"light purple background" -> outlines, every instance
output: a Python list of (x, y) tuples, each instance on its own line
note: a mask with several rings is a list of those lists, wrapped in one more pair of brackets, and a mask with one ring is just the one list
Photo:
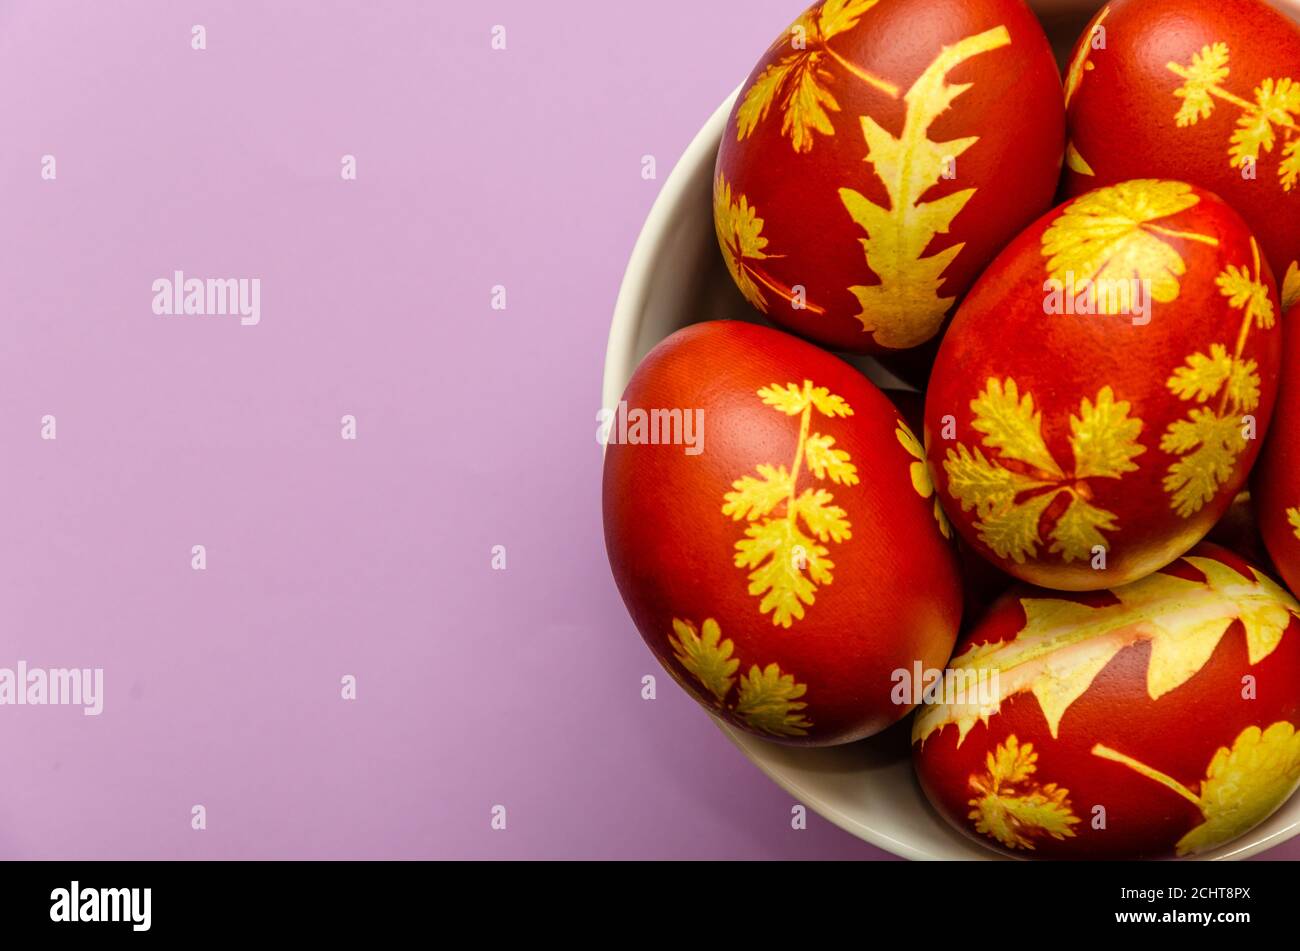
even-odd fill
[[(790, 799), (749, 764), (665, 677), (656, 702), (640, 699), (640, 676), (658, 670), (624, 613), (603, 554), (595, 415), (610, 312), (629, 251), (656, 193), (685, 144), (801, 4), (801, 0), (606, 2), (101, 3), (0, 0), (0, 278), (6, 304), (0, 346), (0, 666), (105, 667), (106, 711), (96, 719), (70, 707), (0, 707), (0, 856), (10, 858), (883, 857), (812, 815), (806, 832), (790, 829)], [(262, 323), (152, 316), (150, 283), (180, 268), (190, 276), (262, 278)], [(342, 155), (357, 156), (359, 181), (340, 180)], [(342, 415), (358, 417), (358, 441), (339, 439)], [(208, 50), (190, 50), (190, 26), (206, 25)], [(342, 675), (357, 676), (359, 700), (340, 700)], [(641, 155), (657, 156), (659, 180), (641, 180)], [(493, 284), (508, 287), (506, 312), (488, 307)], [(506, 804), (508, 830), (491, 831), (489, 810)], [(38, 438), (43, 415), (57, 416), (57, 441)], [(508, 50), (490, 50), (492, 25), (506, 25)], [(40, 179), (42, 155), (57, 157), (58, 181)], [(190, 569), (192, 545), (207, 546), (208, 570)], [(208, 829), (189, 828), (194, 803), (208, 807)], [(491, 570), (492, 546), (507, 546), (508, 571)], [(1300, 858), (1300, 842), (1271, 853)]]

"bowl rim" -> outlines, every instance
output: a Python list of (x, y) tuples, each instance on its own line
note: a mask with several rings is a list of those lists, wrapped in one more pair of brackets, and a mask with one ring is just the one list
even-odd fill
[[(731, 743), (761, 772), (799, 803), (805, 805), (822, 818), (847, 833), (893, 855), (912, 861), (946, 861), (1015, 860), (1010, 857), (988, 850), (988, 854), (978, 859), (971, 857), (960, 858), (939, 855), (911, 844), (846, 813), (811, 787), (785, 774), (780, 768), (761, 756), (759, 752), (765, 742), (761, 738), (748, 736), (711, 714), (710, 718)], [(922, 802), (923, 808), (932, 808), (928, 802)], [(961, 836), (954, 828), (953, 836)], [(917, 794), (925, 798), (918, 789)]]
[(695, 135), (675, 164), (654, 201), (635, 242), (619, 288), (607, 342), (602, 381), (602, 406), (611, 409), (617, 406), (626, 385), (637, 365), (636, 346), (640, 322), (638, 318), (649, 296), (652, 267), (667, 240), (671, 222), (680, 213), (692, 174), (702, 164), (713, 165), (719, 143), (731, 110), (744, 84), (741, 83), (725, 98)]

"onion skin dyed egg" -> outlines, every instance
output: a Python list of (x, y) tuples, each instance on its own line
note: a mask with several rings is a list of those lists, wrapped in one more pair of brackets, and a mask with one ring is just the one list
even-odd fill
[[(998, 596), (1011, 586), (1014, 580), (959, 541), (957, 545), (958, 564), (963, 586), (963, 618), (970, 619), (979, 618)], [(900, 412), (908, 425), (915, 432), (922, 432), (924, 424), (924, 395), (919, 392), (895, 389), (884, 389), (884, 393)]]
[(1180, 0), (1114, 0), (1101, 10), (1078, 39), (1065, 79), (1070, 146), (1067, 151), (1066, 191), (1070, 195), (1133, 178), (1176, 178), (1217, 193), (1242, 215), (1256, 236), (1278, 279), (1287, 308), (1300, 296), (1300, 102), (1300, 26), (1262, 0), (1215, 0), (1211, 4)]
[(1285, 349), (1284, 363), (1290, 375), (1284, 377), (1280, 389), (1275, 419), (1252, 477), (1252, 495), (1259, 532), (1279, 574), (1293, 592), (1300, 589), (1300, 380), (1294, 375), (1300, 372), (1300, 305), (1291, 308), (1283, 318)]
[(1047, 859), (1150, 859), (1201, 856), (1247, 833), (1281, 806), (1300, 782), (1300, 605), (1281, 587), (1233, 553), (1204, 543), (1161, 571), (1117, 590), (1070, 594), (1020, 586), (999, 600), (964, 639), (944, 680), (913, 721), (914, 764), (925, 795), (950, 824), (975, 841), (1013, 857)]
[[(666, 670), (706, 709), (744, 731), (795, 745), (832, 745), (874, 734), (903, 717), (915, 704), (893, 702), (896, 671), (943, 667), (958, 633), (962, 594), (949, 528), (936, 502), (919, 441), (886, 396), (855, 369), (819, 348), (778, 331), (737, 321), (701, 323), (673, 334), (646, 356), (627, 387), (620, 411), (629, 424), (610, 423), (605, 458), (603, 500), (606, 545), (614, 577), (636, 627)], [(656, 410), (679, 409), (698, 421), (696, 447), (638, 439), (633, 419)]]
[(973, 287), (944, 336), (927, 391), (925, 426), (928, 456), (942, 503), (962, 539), (1004, 571), (1025, 582), (1063, 590), (1099, 590), (1142, 578), (1190, 549), (1211, 530), (1243, 486), (1269, 423), (1278, 385), (1281, 345), (1276, 285), (1257, 244), (1238, 215), (1211, 193), (1181, 182), (1137, 180), (1092, 191), (1053, 210), (1014, 240)]
[(745, 83), (725, 128), (715, 170), (714, 219), (722, 254), (739, 289), (752, 305), (781, 327), (836, 350), (861, 353), (909, 350), (935, 337), (954, 306), (986, 264), (1016, 233), (1051, 205), (1065, 152), (1063, 93), (1054, 57), (1041, 27), (1022, 0), (827, 0), (809, 7), (767, 50)]

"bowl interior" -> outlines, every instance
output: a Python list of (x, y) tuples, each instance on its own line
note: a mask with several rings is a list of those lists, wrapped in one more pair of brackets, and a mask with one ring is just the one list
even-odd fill
[[(763, 322), (734, 286), (718, 249), (712, 222), (712, 179), (717, 148), (739, 88), (718, 107), (693, 140), (665, 182), (634, 247), (617, 300), (607, 348), (602, 390), (603, 406), (616, 406), (638, 363), (658, 342), (684, 326), (705, 320), (730, 319)], [(1001, 857), (957, 832), (933, 811), (917, 783), (910, 763), (909, 721), (875, 737), (854, 744), (826, 749), (801, 749), (779, 745), (740, 732), (717, 720), (718, 726), (755, 765), (801, 803), (847, 831), (891, 853), (910, 859), (996, 859)], [(1202, 857), (1209, 860), (1245, 858), (1300, 834), (1300, 795), (1295, 795), (1273, 816), (1242, 838)], [(1038, 14), (1062, 64), (1087, 21), (1102, 4), (1088, 0), (1038, 0), (1029, 4)], [(905, 386), (868, 357), (845, 357), (877, 383)], [(1277, 0), (1275, 4), (1300, 21), (1300, 0)]]

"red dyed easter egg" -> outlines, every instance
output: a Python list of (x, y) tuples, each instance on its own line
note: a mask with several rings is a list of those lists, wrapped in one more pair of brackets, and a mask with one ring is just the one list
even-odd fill
[(1217, 0), (1207, 3), (1184, 0), (1113, 0), (1099, 12), (1077, 43), (1065, 78), (1069, 133), (1067, 188), (1070, 195), (1133, 178), (1176, 178), (1211, 190), (1231, 204), (1252, 228), (1281, 285), (1286, 307), (1300, 295), (1300, 100), (1300, 25), (1262, 0)]
[(1024, 858), (1109, 859), (1196, 857), (1241, 837), (1277, 810), (1300, 784), (1300, 604), (1269, 578), (1227, 550), (1205, 543), (1157, 573), (1115, 590), (1070, 595), (1022, 586), (1001, 598), (963, 641), (942, 684), (913, 722), (914, 761), (923, 790), (940, 814), (962, 833), (993, 849)]
[[(629, 383), (616, 418), (610, 419), (603, 488), (605, 538), (613, 574), (636, 627), (664, 667), (706, 709), (742, 729), (776, 740), (811, 745), (842, 744), (874, 733), (899, 720), (912, 706), (892, 701), (895, 671), (944, 665), (958, 632), (962, 593), (948, 528), (934, 497), (920, 444), (891, 402), (855, 368), (811, 345), (775, 330), (738, 322), (711, 322), (688, 327), (665, 340), (646, 357)], [(672, 439), (674, 411), (684, 438)]]
[(745, 83), (725, 129), (716, 167), (713, 215), (722, 252), (737, 286), (753, 305), (782, 327), (835, 349), (858, 352), (907, 351), (935, 337), (954, 304), (1003, 245), (1048, 207), (1056, 190), (1064, 146), (1063, 96), (1057, 67), (1041, 27), (1021, 0), (828, 0), (810, 7), (764, 54)]
[(1181, 555), (1207, 534), (1243, 486), (1271, 416), (1279, 372), (1281, 343), (1276, 289), (1267, 264), (1241, 218), (1216, 196), (1181, 182), (1138, 180), (1089, 192), (1051, 211), (1012, 242), (969, 293), (942, 341), (927, 393), (925, 436), (941, 501), (961, 536), (998, 567), (1023, 581), (1064, 590), (1095, 590), (1139, 579)]

